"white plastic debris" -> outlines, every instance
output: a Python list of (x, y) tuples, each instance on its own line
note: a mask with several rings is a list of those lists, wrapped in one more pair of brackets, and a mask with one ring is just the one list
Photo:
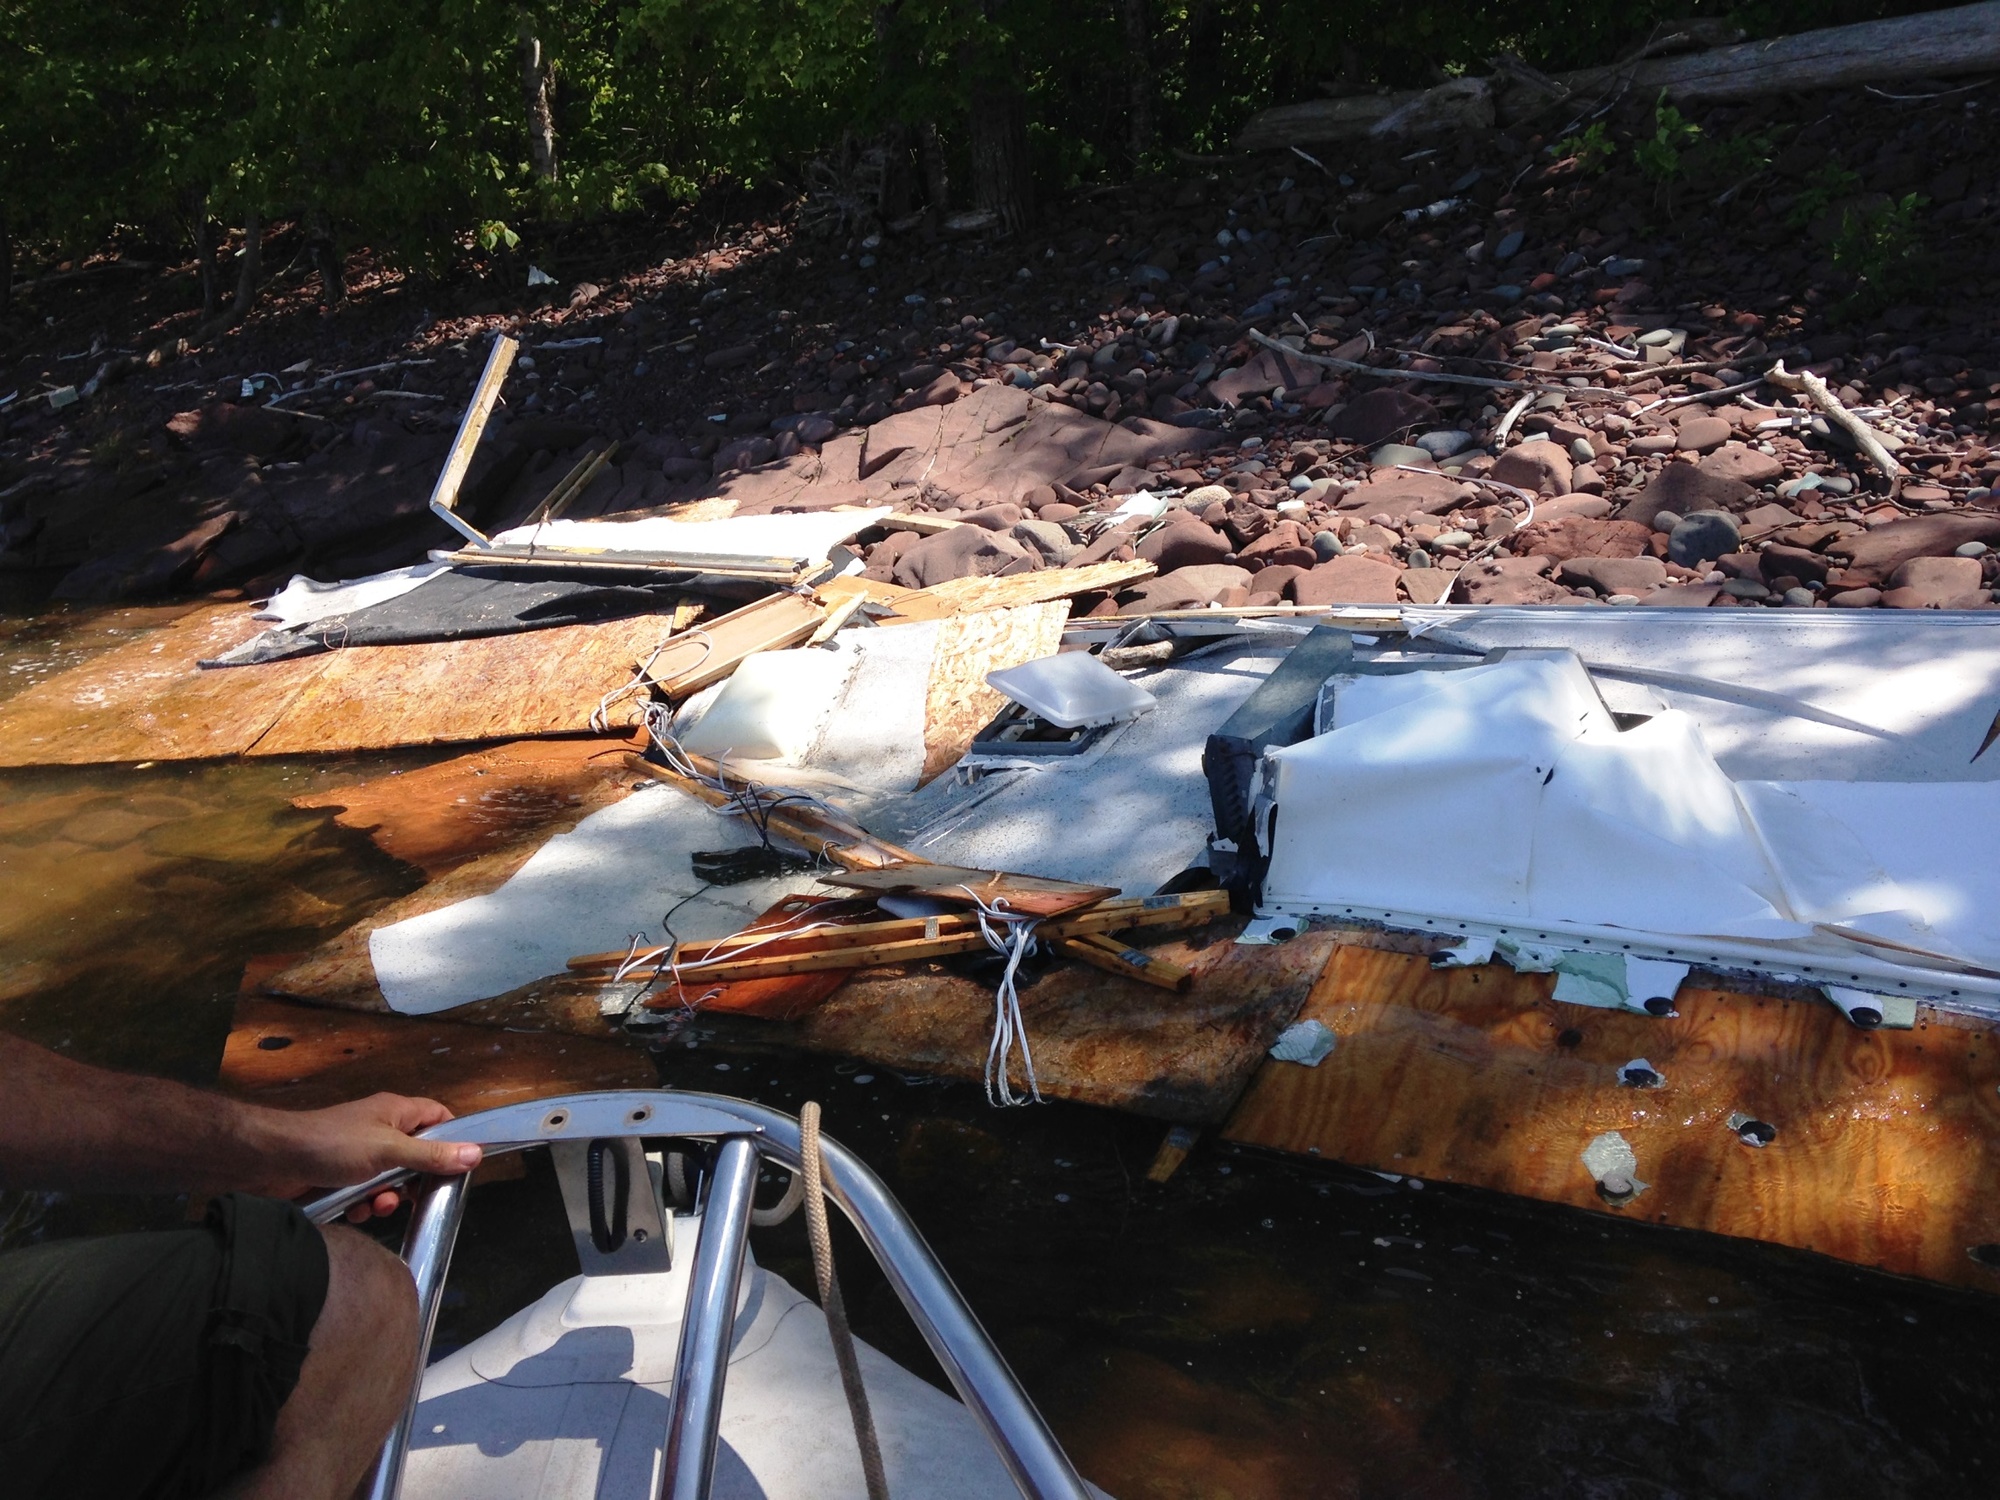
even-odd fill
[(1128, 496), (1112, 514), (1113, 521), (1136, 516), (1146, 519), (1156, 519), (1170, 507), (1167, 500), (1142, 491)]
[(1269, 1049), (1269, 1055), (1276, 1060), (1315, 1067), (1334, 1050), (1337, 1038), (1332, 1031), (1315, 1018), (1292, 1023)]
[(1496, 939), (1490, 936), (1474, 935), (1465, 938), (1455, 946), (1433, 955), (1431, 962), (1434, 968), (1472, 967), (1489, 962), (1495, 957)]
[(838, 703), (856, 664), (852, 654), (814, 649), (757, 652), (742, 661), (713, 702), (681, 740), (686, 750), (699, 755), (799, 763), (809, 754)]
[(1256, 917), (1248, 923), (1233, 941), (1238, 945), (1253, 946), (1267, 946), (1289, 941), (1297, 935), (1303, 926), (1297, 919), (1280, 915)]
[(1851, 1021), (1865, 1029), (1912, 1029), (1915, 1023), (1916, 1002), (1911, 996), (1878, 994), (1851, 988), (1830, 985), (1825, 987), (1825, 992), (1834, 1005)]
[(531, 265), (527, 275), (527, 286), (532, 287), (555, 285), (555, 279), (539, 268)]
[(1624, 1136), (1615, 1130), (1595, 1136), (1580, 1153), (1580, 1160), (1605, 1196), (1620, 1201), (1625, 1201), (1645, 1191), (1649, 1184), (1638, 1180), (1636, 1153)]
[(1071, 729), (1111, 724), (1135, 718), (1157, 707), (1154, 696), (1119, 674), (1094, 655), (1079, 651), (1053, 655), (987, 674), (987, 684), (1049, 723)]

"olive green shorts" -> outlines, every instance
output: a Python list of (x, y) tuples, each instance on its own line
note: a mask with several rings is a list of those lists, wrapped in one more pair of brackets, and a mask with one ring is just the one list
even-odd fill
[(0, 1492), (16, 1497), (66, 1496), (172, 1500), (209, 1494), (268, 1455), (278, 1411), (295, 1386), (328, 1286), (328, 1256), (320, 1232), (290, 1203), (231, 1194), (216, 1201), (201, 1228), (61, 1242), (0, 1254)]

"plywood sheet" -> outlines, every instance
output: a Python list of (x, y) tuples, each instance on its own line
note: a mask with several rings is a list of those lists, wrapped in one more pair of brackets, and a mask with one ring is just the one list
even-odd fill
[[(1970, 1249), (2000, 1243), (2000, 1038), (1992, 1026), (1921, 1009), (1915, 1031), (1859, 1031), (1824, 1001), (1745, 996), (1683, 986), (1674, 1018), (1659, 1019), (1555, 1003), (1550, 975), (1517, 975), (1500, 966), (1434, 971), (1423, 956), (1349, 946), (1340, 948), (1301, 1012), (1336, 1032), (1336, 1050), (1315, 1068), (1267, 1061), (1225, 1129), (1229, 1138), (1381, 1170), (1458, 1182), (1647, 1220), (1791, 1245), (1934, 1280), (2000, 1290), (2000, 1270), (1973, 1259)], [(1621, 1208), (1605, 1203), (1579, 1157), (1590, 1140), (1616, 1130), (1632, 1145), (1644, 1191)], [(1762, 1149), (1745, 1146), (1727, 1122), (1738, 1113), (1775, 1126), (1776, 1138)], [(1665, 1081), (1658, 1089), (1621, 1084), (1622, 1067), (1642, 1057)]]
[[(1334, 946), (1331, 936), (1313, 933), (1279, 947), (1238, 946), (1229, 939), (1240, 922), (1135, 945), (1194, 971), (1190, 989), (1181, 995), (1065, 960), (1020, 989), (1022, 1011), (1043, 1094), (1172, 1121), (1210, 1123), (1224, 1118), (1279, 1031), (1291, 1022)], [(802, 1022), (770, 1027), (772, 1037), (903, 1069), (977, 1080), (982, 1075), (994, 1019), (993, 981), (939, 965), (910, 965), (907, 970), (862, 971)]]
[(329, 657), (308, 658), (253, 668), (202, 671), (197, 664), (246, 640), (263, 628), (243, 605), (197, 609), (0, 703), (0, 766), (103, 763), (232, 756), (247, 751), (330, 664)]
[[(1330, 934), (1310, 934), (1280, 947), (1243, 947), (1228, 940), (1240, 923), (1232, 919), (1199, 931), (1133, 944), (1195, 971), (1190, 990), (1177, 994), (1072, 961), (1058, 961), (1020, 988), (1039, 1083), (1045, 1096), (1124, 1110), (1169, 1121), (1215, 1123), (1226, 1117), (1276, 1036), (1296, 1015), (1335, 944)], [(752, 1028), (756, 1040), (854, 1056), (904, 1070), (978, 1080), (983, 1072), (994, 1016), (993, 976), (959, 961), (857, 971), (801, 1020), (715, 1019)], [(509, 995), (454, 1008), (450, 1020), (477, 1026), (607, 1038), (617, 1027), (598, 1011), (603, 977), (564, 974), (531, 983)], [(351, 944), (348, 935), (265, 984), (266, 992), (351, 1005), (383, 1007), (367, 961), (366, 936)], [(329, 955), (345, 945), (349, 956), (344, 993)], [(467, 874), (467, 866), (436, 883), (443, 886)]]
[(384, 905), (326, 943), (262, 980), (259, 988), (268, 995), (337, 1008), (386, 1013), (391, 1009), (378, 984), (370, 951), (370, 938), (374, 930), (499, 889), (550, 836), (537, 832), (461, 864), (408, 895)]
[(539, 843), (574, 826), (585, 815), (624, 796), (632, 781), (625, 753), (636, 745), (631, 738), (524, 740), (479, 750), (441, 762), (295, 798), (293, 805), (303, 808), (335, 808), (337, 823), (369, 834), (379, 848), (434, 878), (467, 862), (524, 841)]
[[(310, 753), (588, 732), (599, 702), (632, 681), (636, 669), (671, 632), (671, 617), (642, 617), (469, 640), (332, 652), (320, 673), (248, 752), (255, 755)], [(229, 676), (271, 669), (232, 669)]]
[(531, 1099), (584, 1090), (657, 1087), (657, 1071), (643, 1050), (626, 1043), (550, 1033), (520, 1033), (433, 1019), (360, 1015), (246, 996), (238, 1001), (233, 1026), (225, 1045), (218, 1086), (226, 1093), (287, 1109), (319, 1108), (383, 1091), (438, 1099), (460, 1115)]
[(982, 610), (1017, 607), (1073, 597), (1079, 594), (1124, 588), (1155, 575), (1155, 564), (1141, 560), (1099, 563), (1079, 568), (1052, 568), (1004, 577), (974, 577), (955, 579), (926, 589), (911, 591), (893, 601), (898, 616), (907, 620), (933, 619)]
[(1070, 607), (1065, 599), (1012, 608), (985, 610), (949, 617), (940, 628), (926, 689), (925, 716), (925, 755), (921, 781), (927, 782), (965, 756), (975, 735), (989, 723), (1007, 700), (985, 682), (987, 674), (1057, 653)]

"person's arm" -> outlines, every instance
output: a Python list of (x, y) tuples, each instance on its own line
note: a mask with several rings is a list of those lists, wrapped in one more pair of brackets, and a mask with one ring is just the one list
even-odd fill
[[(384, 1094), (326, 1109), (293, 1112), (249, 1104), (163, 1080), (98, 1070), (0, 1032), (0, 1187), (74, 1191), (247, 1191), (280, 1197), (359, 1183), (388, 1168), (403, 1167), (434, 1174), (457, 1174), (479, 1164), (478, 1146), (414, 1139), (410, 1133), (452, 1118), (449, 1110), (435, 1101)], [(377, 1212), (394, 1208), (393, 1193), (376, 1199)]]

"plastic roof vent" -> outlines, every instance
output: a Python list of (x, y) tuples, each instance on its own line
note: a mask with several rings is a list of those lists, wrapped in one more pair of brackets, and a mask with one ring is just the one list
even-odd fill
[(1066, 728), (1094, 727), (1136, 718), (1156, 707), (1155, 698), (1088, 653), (1077, 651), (1050, 656), (987, 674), (987, 684), (1047, 722)]

